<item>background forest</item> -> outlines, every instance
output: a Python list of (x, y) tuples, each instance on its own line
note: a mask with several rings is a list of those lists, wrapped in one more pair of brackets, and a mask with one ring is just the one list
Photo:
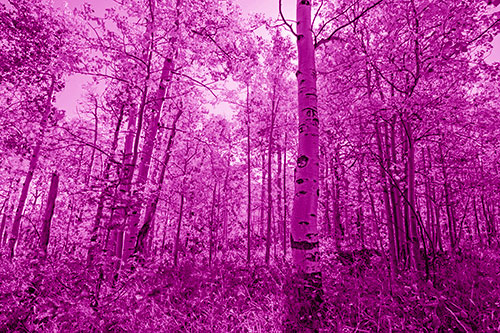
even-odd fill
[[(297, 54), (295, 22), (275, 12), (276, 21), (260, 15), (245, 15), (232, 0), (117, 0), (100, 16), (89, 4), (61, 9), (47, 0), (1, 0), (0, 13), (0, 332), (277, 332), (281, 331), (362, 332), (414, 331), (419, 332), (500, 332), (500, 177), (500, 63), (485, 60), (500, 29), (497, 1), (417, 0), (325, 0), (312, 3), (312, 45), (316, 63), (319, 158), (317, 221), (319, 254), (313, 254), (322, 276), (316, 307), (308, 314), (293, 306), (296, 283), (291, 252), (299, 246), (290, 236), (296, 184), (295, 169), (308, 161), (297, 155), (298, 135), (305, 129), (298, 125)], [(83, 96), (72, 96), (78, 111), (58, 109), (56, 102), (70, 77), (86, 80)]]

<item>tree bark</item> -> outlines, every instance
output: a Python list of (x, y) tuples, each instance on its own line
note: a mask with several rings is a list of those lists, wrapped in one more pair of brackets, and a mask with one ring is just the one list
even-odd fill
[(99, 199), (95, 218), (93, 228), (91, 232), (91, 236), (89, 250), (87, 256), (87, 265), (90, 267), (94, 259), (95, 254), (97, 250), (97, 243), (99, 230), (103, 214), (106, 197), (110, 197), (112, 193), (109, 182), (111, 166), (112, 166), (118, 144), (119, 133), (123, 119), (125, 106), (121, 106), (111, 145), (111, 156), (107, 160), (105, 169), (103, 173), (104, 184), (104, 188), (101, 192)]
[[(394, 169), (389, 171), (392, 175), (391, 180), (391, 199), (393, 203), (393, 214), (395, 230), (397, 255), (399, 264), (401, 263), (406, 253), (406, 241), (405, 224), (403, 216), (401, 198), (401, 189), (400, 182), (396, 178), (398, 171)], [(392, 165), (398, 165), (398, 161), (396, 151), (396, 137), (395, 133), (396, 127), (396, 116), (394, 115), (391, 120), (390, 136), (390, 140), (392, 161)]]
[(287, 134), (285, 131), (285, 136), (283, 148), (283, 255), (285, 259), (287, 252), (286, 250), (287, 248), (287, 217), (288, 207), (286, 182), (286, 178), (287, 172), (286, 174), (287, 166)]
[[(114, 203), (112, 209), (116, 211), (117, 217), (114, 216), (113, 211), (110, 217), (108, 228), (111, 228), (113, 234), (118, 234), (111, 237), (114, 242), (110, 245), (114, 248), (114, 255), (121, 260), (123, 257), (123, 244), (125, 229), (125, 222), (129, 216), (130, 204), (130, 192), (132, 183), (132, 179), (135, 167), (133, 163), (133, 144), (136, 133), (136, 110), (132, 107), (129, 112), (128, 124), (127, 125), (121, 169), (120, 169), (118, 190), (114, 197)], [(116, 270), (120, 269), (121, 264), (118, 260)]]
[(364, 222), (362, 195), (363, 172), (364, 154), (362, 150), (362, 144), (363, 136), (362, 138), (363, 128), (361, 114), (359, 112), (358, 119), (359, 130), (358, 147), (358, 152), (359, 156), (358, 163), (358, 178), (357, 201), (357, 205), (356, 214), (357, 218), (356, 220), (357, 232), (359, 240), (361, 246), (361, 250), (365, 248), (364, 232)]
[(212, 198), (212, 204), (210, 213), (209, 224), (209, 267), (211, 271), (213, 265), (214, 249), (214, 234), (213, 236), (214, 231), (213, 231), (215, 219), (215, 213), (216, 197), (217, 183), (214, 183), (214, 186)]
[(282, 208), (283, 210), (282, 201), (282, 174), (281, 176), (282, 170), (282, 151), (281, 145), (277, 145), (276, 149), (277, 151), (277, 172), (276, 177), (277, 199), (277, 210), (278, 216), (276, 225), (277, 229), (275, 237), (275, 242), (278, 243), (280, 239), (281, 235), (283, 235), (283, 215)]
[(261, 188), (260, 209), (260, 239), (264, 239), (265, 225), (264, 221), (265, 217), (264, 218), (265, 212), (265, 207), (266, 195), (265, 197), (266, 192), (266, 188), (267, 172), (265, 160), (265, 150), (266, 149), (262, 148), (262, 181)]
[(330, 209), (331, 193), (329, 181), (328, 181), (330, 177), (329, 172), (329, 165), (326, 153), (323, 153), (322, 156), (325, 161), (325, 166), (323, 169), (323, 188), (325, 193), (324, 195), (325, 199), (324, 206), (324, 216), (326, 224), (326, 232), (329, 237), (331, 236), (332, 232), (331, 222), (330, 215)]
[(179, 248), (180, 236), (182, 220), (183, 215), (184, 201), (184, 193), (181, 193), (179, 215), (175, 240), (174, 251), (173, 256), (174, 254), (174, 267), (177, 267), (178, 263), (178, 256)]
[(421, 261), (419, 241), (417, 230), (417, 224), (415, 186), (415, 142), (413, 136), (413, 131), (411, 123), (407, 120), (405, 123), (407, 133), (408, 145), (408, 201), (410, 218), (409, 221), (410, 228), (409, 229), (409, 233), (412, 261), (411, 259), (412, 266), (415, 271), (419, 271), (423, 268)]
[(4, 232), (7, 228), (6, 229), (7, 225), (6, 224), (8, 219), (7, 219), (9, 212), (9, 203), (12, 191), (13, 181), (12, 179), (11, 181), (6, 199), (3, 201), (1, 212), (3, 213), (0, 228), (0, 248), (4, 247), (3, 246), (3, 242)]
[(248, 200), (247, 207), (247, 264), (251, 263), (250, 262), (251, 256), (251, 218), (252, 208), (251, 203), (252, 205), (251, 194), (251, 157), (250, 132), (251, 130), (249, 100), (249, 85), (247, 82), (246, 89), (246, 107), (247, 119), (246, 123), (247, 137), (247, 193)]
[(276, 113), (278, 105), (278, 101), (275, 101), (273, 96), (271, 115), (271, 120), (269, 136), (268, 145), (267, 176), (267, 225), (266, 244), (265, 261), (266, 265), (269, 265), (270, 259), (271, 236), (272, 221), (272, 167), (272, 156), (274, 140), (273, 136)]
[(167, 167), (171, 157), (171, 153), (173, 145), (177, 127), (177, 123), (181, 116), (184, 109), (179, 108), (177, 113), (173, 121), (172, 126), (171, 132), (169, 137), (161, 170), (160, 176), (159, 177), (157, 189), (153, 198), (150, 202), (146, 209), (145, 216), (145, 221), (139, 232), (137, 242), (135, 248), (135, 252), (145, 254), (145, 243), (144, 243), (151, 228), (151, 225), (155, 216), (165, 177)]
[(47, 255), (47, 250), (49, 242), (50, 234), (51, 223), (55, 208), (55, 203), (57, 196), (59, 181), (59, 176), (55, 171), (52, 175), (50, 187), (47, 200), (47, 203), (43, 219), (42, 229), (41, 236), (40, 244), (40, 248), (42, 252), (42, 256), (44, 259)]
[(99, 120), (98, 115), (98, 108), (97, 101), (95, 101), (95, 106), (93, 115), (94, 117), (94, 130), (93, 145), (91, 154), (90, 161), (87, 173), (85, 180), (85, 184), (88, 186), (90, 181), (94, 164), (95, 154), (97, 145), (99, 125), (98, 120)]
[[(147, 181), (155, 140), (159, 125), (159, 120), (162, 107), (166, 96), (166, 92), (172, 78), (173, 64), (173, 58), (167, 57), (164, 62), (160, 80), (160, 84), (155, 96), (153, 108), (148, 130), (146, 135), (137, 177), (136, 185), (137, 189), (136, 193), (136, 197), (140, 195), (143, 191)], [(128, 260), (134, 252), (137, 243), (138, 231), (138, 227), (140, 219), (140, 213), (143, 205), (137, 200), (133, 203), (132, 212), (127, 224), (127, 231), (124, 240), (124, 260)]]
[(332, 177), (333, 175), (332, 181), (331, 188), (333, 211), (333, 215), (335, 238), (335, 244), (337, 252), (341, 250), (341, 245), (344, 235), (344, 229), (341, 220), (340, 197), (340, 176), (335, 165), (335, 163), (339, 163), (337, 156), (334, 163), (334, 158), (331, 161), (331, 166), (330, 166)]
[(311, 1), (297, 0), (297, 32), (298, 66), (297, 76), (298, 88), (298, 116), (299, 120), (298, 137), (298, 152), (293, 209), (291, 224), (291, 242), (292, 254), (295, 271), (293, 278), (294, 288), (291, 305), (290, 321), (296, 330), (312, 330), (317, 329), (319, 322), (318, 314), (320, 305), (322, 301), (322, 281), (319, 263), (319, 243), (317, 217), (319, 190), (319, 119), (317, 107), (316, 71), (311, 19)]
[(389, 242), (390, 268), (391, 278), (393, 281), (396, 276), (397, 272), (397, 265), (395, 245), (395, 235), (392, 211), (391, 210), (389, 193), (387, 177), (387, 171), (390, 166), (389, 161), (390, 157), (384, 155), (381, 136), (377, 119), (375, 122), (375, 126), (376, 138), (379, 155), (380, 170), (381, 174), (384, 203), (387, 220), (388, 237)]

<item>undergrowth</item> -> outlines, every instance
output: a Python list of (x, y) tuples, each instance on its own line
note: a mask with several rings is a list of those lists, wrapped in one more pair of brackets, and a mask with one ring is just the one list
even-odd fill
[[(139, 266), (130, 273), (122, 273), (117, 277), (113, 275), (113, 263), (96, 265), (89, 269), (79, 260), (69, 258), (55, 262), (49, 260), (43, 263), (24, 258), (11, 261), (3, 259), (0, 268), (0, 332), (281, 332), (284, 315), (287, 282), (291, 268), (280, 260), (269, 267), (262, 265), (247, 266), (237, 261), (219, 263), (210, 269), (193, 263), (185, 263), (174, 269), (165, 263), (147, 263)], [(452, 258), (444, 256), (436, 263), (436, 270), (429, 281), (424, 281), (407, 272), (401, 272), (391, 283), (385, 259), (375, 251), (365, 256), (355, 251), (326, 254), (322, 260), (324, 300), (322, 306), (320, 332), (375, 332), (402, 331), (427, 332), (500, 332), (500, 289), (499, 280), (500, 258), (494, 251), (484, 250), (471, 252)]]

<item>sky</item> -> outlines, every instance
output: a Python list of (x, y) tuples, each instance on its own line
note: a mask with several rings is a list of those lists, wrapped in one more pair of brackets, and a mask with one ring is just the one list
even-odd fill
[[(90, 82), (90, 78), (80, 75), (73, 75), (67, 79), (65, 89), (56, 97), (56, 106), (60, 109), (66, 110), (67, 116), (78, 116), (78, 100), (82, 94), (83, 90), (82, 86), (88, 82)], [(235, 0), (245, 14), (258, 13), (262, 13), (268, 17), (277, 19), (279, 16), (279, 12), (278, 8), (279, 0)], [(91, 4), (98, 15), (103, 15), (105, 9), (110, 7), (114, 4), (114, 0), (53, 0), (55, 5), (62, 8), (66, 6), (71, 9), (79, 7), (86, 2)], [(295, 18), (295, 10), (296, 0), (282, 0), (283, 12), (286, 18), (293, 21)], [(486, 62), (500, 61), (500, 36), (496, 36), (493, 43), (494, 48)], [(229, 113), (225, 109), (229, 106), (223, 105), (216, 106), (219, 110), (214, 112), (224, 114)]]
[[(82, 75), (73, 75), (67, 79), (65, 89), (56, 96), (56, 107), (65, 111), (68, 116), (78, 116), (78, 100), (82, 94), (84, 85), (92, 80)], [(272, 18), (278, 18), (279, 14), (278, 8), (279, 0), (234, 0), (241, 7), (244, 14), (261, 13)], [(66, 7), (71, 9), (80, 7), (84, 3), (90, 3), (94, 9), (97, 15), (103, 15), (106, 8), (113, 6), (114, 0), (53, 0), (55, 5), (62, 8)], [(287, 19), (295, 20), (295, 0), (282, 0), (283, 12)], [(219, 109), (229, 107), (225, 105), (219, 105)], [(215, 112), (225, 114), (227, 110), (219, 110), (222, 112)]]

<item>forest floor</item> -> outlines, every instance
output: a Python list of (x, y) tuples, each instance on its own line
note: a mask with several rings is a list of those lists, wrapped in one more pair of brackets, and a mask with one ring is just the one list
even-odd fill
[[(147, 263), (138, 267), (129, 275), (112, 276), (113, 263), (95, 265), (89, 270), (83, 261), (70, 258), (40, 262), (34, 259), (20, 258), (11, 263), (3, 255), (0, 267), (0, 332), (281, 332), (284, 315), (290, 267), (279, 260), (269, 267), (263, 265), (247, 267), (243, 261), (235, 260), (217, 264), (212, 270), (186, 256), (178, 269), (157, 263)], [(386, 332), (395, 331), (428, 332), (500, 332), (500, 257), (497, 251), (482, 249), (478, 250), (466, 250), (452, 258), (443, 255), (433, 260), (427, 281), (407, 272), (400, 273), (391, 283), (385, 260), (375, 251), (355, 251), (325, 254), (323, 258), (323, 299), (320, 332)]]

